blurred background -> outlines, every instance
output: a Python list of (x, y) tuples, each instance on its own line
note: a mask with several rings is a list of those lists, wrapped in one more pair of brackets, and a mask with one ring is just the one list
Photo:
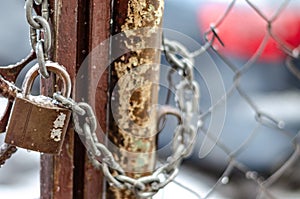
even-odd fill
[[(258, 192), (262, 189), (259, 183), (268, 179), (280, 168), (287, 163), (291, 155), (295, 154), (295, 143), (298, 144), (297, 136), (300, 125), (299, 80), (287, 68), (286, 64), (287, 52), (282, 51), (282, 45), (295, 50), (300, 43), (300, 0), (288, 1), (261, 1), (257, 0), (245, 1), (220, 0), (216, 1), (194, 0), (181, 1), (177, 0), (165, 0), (164, 27), (182, 33), (195, 42), (203, 45), (207, 42), (204, 37), (206, 32), (209, 39), (213, 36), (212, 30), (217, 34), (221, 42), (216, 39), (213, 44), (214, 50), (207, 50), (211, 58), (218, 68), (223, 80), (227, 92), (234, 86), (232, 94), (226, 99), (226, 118), (218, 144), (206, 158), (199, 158), (199, 150), (204, 137), (203, 133), (199, 132), (196, 147), (192, 155), (184, 162), (177, 179), (157, 195), (156, 198), (212, 198), (225, 199), (256, 198)], [(0, 66), (16, 63), (23, 58), (30, 52), (29, 36), (29, 28), (25, 19), (24, 6), (24, 1), (13, 0), (9, 1), (0, 0)], [(20, 149), (0, 170), (0, 192), (1, 198), (39, 198), (39, 154)], [(298, 158), (292, 161), (292, 165), (280, 172), (281, 177), (266, 187), (273, 196), (262, 195), (257, 198), (272, 198), (293, 199), (300, 198), (300, 175)], [(237, 89), (233, 82), (236, 72), (229, 66), (234, 65), (237, 69), (243, 69), (245, 65), (257, 52), (267, 32), (267, 23), (264, 17), (270, 20), (272, 33), (280, 38), (280, 41), (270, 38), (265, 44), (265, 48), (249, 67), (242, 73), (239, 86), (247, 95), (246, 99)], [(200, 108), (203, 113), (212, 106), (210, 96), (205, 82), (199, 71), (212, 66), (208, 60), (195, 59), (196, 77), (201, 89)], [(168, 119), (165, 128), (159, 136), (159, 149), (163, 148), (170, 143), (176, 120)], [(275, 128), (266, 117), (264, 122), (257, 122), (255, 116), (259, 112), (250, 105), (252, 101), (259, 110), (285, 123), (284, 128)], [(167, 90), (161, 87), (160, 92), (160, 104), (164, 104)], [(233, 6), (220, 25), (215, 24), (231, 5)], [(26, 68), (15, 83), (20, 87)], [(188, 43), (182, 43), (189, 51), (194, 51), (193, 46)], [(208, 126), (212, 119), (208, 116), (204, 120), (204, 127)], [(159, 155), (162, 160), (167, 156), (168, 151), (161, 151)], [(299, 61), (295, 58), (291, 58), (295, 68), (299, 67)], [(242, 164), (241, 168), (235, 165), (230, 169), (232, 161)], [(276, 15), (278, 9), (286, 3), (285, 9)], [(1, 106), (4, 112), (5, 100), (1, 100)], [(166, 79), (165, 73), (161, 72), (161, 79)], [(5, 136), (0, 133), (0, 143)], [(179, 43), (185, 41), (178, 38)], [(163, 63), (166, 64), (164, 57), (162, 57)], [(254, 7), (263, 12), (257, 12)], [(226, 57), (227, 63), (222, 57)], [(247, 101), (248, 97), (252, 100)]]
[[(13, 1), (0, 0), (0, 66), (4, 66), (15, 63), (26, 57), (29, 53), (31, 49), (29, 41), (29, 27), (25, 18), (24, 1), (11, 0)], [(3, 166), (0, 169), (0, 198), (6, 198), (18, 199), (22, 198), (27, 199), (39, 198), (39, 153), (29, 151), (22, 149), (18, 149), (17, 153)], [(5, 109), (6, 100), (0, 97), (0, 110), (1, 116)], [(19, 86), (21, 86), (22, 78), (27, 70), (32, 64), (22, 71), (16, 83)], [(0, 143), (3, 143), (4, 134), (0, 134)]]
[[(192, 156), (183, 163), (190, 169), (203, 175), (202, 177), (196, 176), (191, 184), (199, 184), (198, 188), (194, 189), (201, 197), (226, 198), (300, 198), (298, 160), (294, 159), (291, 167), (279, 170), (279, 168), (287, 166), (288, 161), (294, 155), (299, 158), (294, 146), (298, 144), (297, 138), (299, 129), (299, 80), (287, 67), (287, 58), (291, 59), (294, 69), (299, 70), (299, 63), (298, 48), (300, 41), (300, 16), (298, 12), (300, 1), (235, 1), (229, 0), (209, 1), (189, 0), (184, 3), (176, 1), (166, 1), (164, 27), (175, 30), (187, 35), (197, 42), (203, 45), (209, 41), (215, 34), (218, 38), (213, 42), (213, 50), (209, 49), (208, 52), (220, 71), (226, 90), (230, 94), (226, 100), (226, 119), (217, 146), (204, 158), (199, 158), (199, 152), (204, 136), (203, 132), (199, 134), (196, 147)], [(207, 86), (201, 74), (195, 76), (200, 83), (201, 93), (200, 108), (203, 113), (212, 106), (210, 96), (207, 90)], [(166, 131), (161, 134), (160, 147), (164, 146), (171, 138), (169, 126), (175, 126), (166, 124)], [(197, 72), (213, 66), (209, 63), (201, 60), (196, 60), (195, 66)], [(268, 191), (263, 194), (257, 194), (265, 187), (259, 187), (259, 184), (270, 179), (277, 181), (267, 186)], [(256, 121), (256, 115), (263, 113), (271, 117), (263, 121)], [(205, 182), (204, 184), (212, 189), (201, 190), (199, 181)], [(233, 82), (238, 72), (242, 72), (238, 84)], [(210, 123), (212, 119), (204, 119), (204, 127)], [(234, 161), (240, 163), (244, 168), (235, 165), (231, 168)], [(193, 47), (188, 44), (183, 44), (193, 52)], [(255, 178), (249, 177), (248, 174), (255, 174)], [(285, 124), (281, 129), (277, 126), (281, 124)], [(273, 119), (278, 125), (271, 124)], [(214, 196), (217, 193), (221, 195)]]
[[(14, 0), (10, 1), (0, 0), (0, 62), (0, 66), (4, 66), (18, 62), (27, 56), (31, 49), (29, 41), (29, 27), (25, 18), (24, 1), (20, 1)], [(0, 169), (0, 198), (11, 198), (15, 199), (20, 198), (29, 198), (27, 199), (39, 198), (39, 153), (29, 151), (22, 149), (18, 149), (17, 153), (3, 166)], [(16, 83), (20, 87), (22, 83), (22, 78), (28, 69), (33, 63), (32, 63), (22, 71)], [(6, 100), (0, 97), (0, 104), (2, 108), (0, 110), (1, 114), (5, 110)], [(0, 134), (0, 143), (3, 143), (4, 134)], [(35, 90), (38, 89), (36, 85)]]

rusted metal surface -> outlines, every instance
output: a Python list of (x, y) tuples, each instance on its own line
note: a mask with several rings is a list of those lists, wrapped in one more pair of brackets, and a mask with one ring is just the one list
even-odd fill
[[(24, 79), (22, 87), (22, 95), (17, 95), (15, 99), (12, 111), (6, 131), (5, 142), (13, 145), (35, 151), (53, 154), (58, 154), (60, 151), (68, 125), (71, 113), (69, 109), (55, 105), (51, 101), (51, 99), (38, 96), (34, 96), (30, 94), (33, 83), (39, 73), (39, 65), (35, 64), (27, 73)], [(60, 65), (47, 63), (48, 70), (60, 76), (64, 82), (64, 93), (66, 96), (71, 94), (70, 80), (68, 74), (64, 70), (60, 70)], [(55, 126), (55, 124), (59, 124), (59, 126)], [(48, 134), (50, 130), (52, 134)]]
[(0, 127), (0, 133), (4, 133), (6, 129), (6, 127), (8, 123), (9, 118), (11, 109), (12, 109), (13, 102), (12, 101), (8, 101), (6, 106), (5, 111), (2, 117), (1, 116)]
[(4, 97), (8, 99), (8, 101), (13, 101), (15, 98), (18, 92), (20, 92), (20, 90), (15, 87), (15, 89), (13, 89), (11, 85), (13, 84), (2, 77), (0, 77), (0, 94)]
[[(89, 39), (88, 46), (89, 52), (96, 51), (98, 52), (90, 53), (89, 59), (88, 72), (89, 76), (88, 87), (88, 100), (93, 107), (95, 111), (99, 124), (98, 129), (101, 128), (105, 133), (107, 124), (107, 97), (108, 87), (108, 76), (107, 65), (105, 64), (109, 58), (109, 48), (108, 43), (102, 42), (107, 40), (110, 35), (110, 18), (111, 0), (91, 0), (89, 7)], [(101, 171), (95, 169), (91, 164), (86, 158), (85, 168), (84, 189), (84, 199), (97, 199), (102, 198), (103, 192), (103, 176)], [(98, 138), (101, 142), (102, 135), (97, 131)], [(98, 46), (102, 43), (101, 49)]]
[[(70, 75), (73, 83), (74, 81), (77, 61), (77, 0), (71, 0), (65, 1), (63, 0), (50, 0), (49, 2), (51, 14), (50, 16), (54, 31), (53, 35), (55, 43), (53, 45), (52, 60), (56, 61), (65, 66)], [(67, 132), (62, 150), (59, 156), (46, 155), (42, 155), (41, 160), (41, 199), (69, 199), (73, 198), (73, 182), (74, 176), (73, 176), (74, 144), (74, 132), (71, 125), (70, 125)], [(43, 81), (42, 92), (49, 95), (52, 92), (54, 84), (50, 81)]]
[[(31, 51), (28, 56), (19, 62), (18, 63), (6, 66), (0, 66), (0, 73), (3, 78), (8, 81), (15, 83), (18, 76), (22, 69), (29, 63), (36, 58), (34, 51)], [(0, 121), (0, 132), (4, 132), (6, 128), (9, 118), (10, 113), (12, 106), (12, 101), (10, 98), (7, 104), (6, 109)], [(6, 97), (8, 96), (3, 96)]]
[[(111, 33), (110, 25), (111, 7), (110, 1), (93, 0), (89, 1), (80, 0), (76, 1), (50, 0), (52, 24), (55, 30), (54, 35), (55, 40), (52, 59), (66, 67), (74, 81), (76, 73), (85, 57), (104, 40), (108, 38)], [(70, 126), (66, 138), (62, 153), (57, 157), (42, 155), (41, 190), (41, 198), (67, 199), (72, 198), (84, 198), (88, 199), (101, 198), (105, 194), (107, 198), (119, 198), (117, 194), (124, 194), (113, 189), (105, 190), (101, 189), (105, 186), (101, 172), (94, 169), (87, 159), (84, 148)], [(89, 58), (87, 81), (85, 85), (89, 88), (78, 97), (74, 91), (72, 97), (83, 98), (91, 102), (99, 120), (100, 128), (105, 131), (115, 129), (116, 125), (108, 124), (107, 109), (108, 98), (107, 94), (109, 89), (113, 88), (114, 84), (108, 84), (109, 75), (105, 64), (109, 57), (109, 46), (104, 46), (97, 56)], [(155, 124), (150, 121), (148, 113), (150, 106), (157, 103), (157, 87), (151, 83), (158, 78), (158, 67), (151, 66), (139, 80), (144, 84), (135, 91), (135, 87), (127, 91), (120, 89), (118, 95), (126, 95), (133, 104), (130, 108), (130, 113), (123, 121), (128, 120), (137, 123), (140, 129), (145, 129), (139, 133), (147, 136), (155, 133)], [(113, 34), (135, 27), (160, 27), (163, 5), (161, 1), (135, 1), (114, 2), (114, 13), (117, 9), (120, 14), (114, 16)], [(155, 160), (154, 154), (156, 143), (155, 135), (144, 139), (129, 140), (122, 131), (110, 131), (110, 137), (118, 144), (124, 139), (126, 144), (120, 147), (133, 152), (147, 152), (146, 156), (137, 157), (137, 161), (133, 161), (133, 157), (120, 156), (122, 164), (126, 170), (127, 163), (133, 168), (138, 168), (128, 174), (135, 177), (143, 175), (153, 168)], [(134, 67), (141, 64), (159, 63), (160, 53), (152, 49), (133, 52), (114, 62), (113, 67), (116, 75), (112, 75), (112, 83), (118, 80), (121, 74), (127, 73), (122, 67)], [(54, 90), (52, 81), (43, 81), (43, 93), (50, 93)], [(120, 198), (134, 198), (132, 193), (126, 193)], [(76, 85), (73, 91), (79, 90), (81, 85)], [(161, 35), (156, 35), (155, 40), (159, 40)], [(137, 19), (132, 25), (130, 21), (135, 18)], [(130, 91), (134, 91), (132, 96), (128, 96)], [(98, 75), (102, 70), (100, 81)], [(102, 135), (98, 135), (100, 141)], [(134, 13), (130, 12), (132, 8)], [(124, 48), (128, 47), (123, 44)], [(132, 129), (138, 133), (136, 129)]]
[(9, 159), (17, 150), (16, 146), (7, 144), (3, 144), (5, 145), (1, 145), (0, 148), (0, 169), (1, 167), (1, 166), (5, 164), (5, 161)]
[[(77, 50), (76, 71), (72, 72), (77, 74), (80, 69), (82, 63), (88, 54), (89, 52), (89, 44), (88, 46), (90, 36), (89, 35), (89, 7), (90, 1), (83, 0), (79, 0), (75, 3), (77, 3), (77, 38), (76, 45)], [(81, 142), (80, 138), (79, 138), (76, 133), (74, 143), (74, 169), (73, 190), (74, 198), (84, 198), (85, 174), (86, 151), (84, 147)], [(74, 89), (73, 98), (77, 101), (82, 101), (83, 98), (86, 102), (88, 83), (87, 79), (86, 82), (80, 84), (76, 83), (76, 88)], [(83, 69), (88, 71), (88, 68)]]
[(6, 80), (14, 82), (16, 81), (17, 77), (23, 68), (32, 61), (36, 58), (34, 51), (31, 51), (27, 57), (23, 59), (19, 62), (18, 63), (6, 66), (0, 66), (0, 73)]
[(32, 101), (24, 97), (17, 97), (15, 100), (13, 109), (11, 114), (9, 123), (7, 127), (5, 142), (13, 145), (35, 151), (52, 154), (57, 154), (60, 152), (67, 128), (68, 126), (63, 124), (62, 128), (61, 135), (56, 139), (49, 134), (49, 130), (53, 129), (53, 122), (57, 119), (60, 114), (64, 114), (64, 121), (68, 124), (69, 119), (71, 114), (70, 110), (63, 108), (52, 106), (46, 106), (41, 103)]
[(2, 133), (6, 131), (6, 127), (8, 123), (9, 118), (12, 107), (13, 101), (15, 99), (17, 91), (16, 89), (12, 89), (11, 84), (12, 83), (8, 81), (2, 77), (0, 77), (0, 94), (8, 100), (6, 108), (4, 113), (0, 121), (0, 133)]
[[(52, 18), (55, 31), (55, 42), (54, 46), (53, 59), (66, 67), (74, 81), (77, 72), (80, 68), (81, 64), (91, 50), (97, 46), (100, 42), (108, 38), (110, 34), (110, 0), (103, 1), (99, 0), (86, 1), (84, 0), (73, 1), (51, 0), (50, 5), (53, 12)], [(85, 198), (90, 199), (97, 198), (101, 198), (102, 194), (103, 177), (100, 171), (96, 170), (89, 162), (86, 156), (86, 151), (79, 138), (74, 133), (70, 126), (70, 129), (66, 136), (64, 147), (62, 153), (57, 157), (53, 157), (45, 155), (42, 156), (42, 172), (41, 181), (42, 189), (41, 198), (52, 198), (56, 199), (75, 198)], [(80, 85), (73, 85), (73, 98), (79, 101), (83, 99), (89, 101), (95, 98), (96, 102), (94, 108), (99, 119), (99, 122), (104, 130), (106, 127), (106, 114), (108, 73), (104, 72), (99, 82), (97, 76), (99, 70), (103, 70), (102, 59), (108, 59), (108, 46), (106, 50), (101, 51), (101, 54), (90, 58), (88, 68), (84, 69), (89, 73), (85, 83)], [(44, 82), (43, 88), (44, 92), (50, 92), (54, 89), (52, 82)], [(78, 95), (75, 91), (80, 91)]]
[[(129, 176), (136, 178), (148, 174), (153, 170), (155, 163), (156, 137), (156, 112), (152, 105), (157, 104), (158, 96), (158, 90), (157, 85), (159, 74), (160, 50), (146, 48), (137, 50), (137, 46), (145, 46), (149, 42), (160, 43), (161, 37), (161, 31), (149, 32), (142, 28), (157, 28), (161, 26), (163, 11), (163, 0), (126, 0), (122, 1), (114, 1), (112, 27), (113, 34), (131, 30), (135, 32), (125, 33), (120, 41), (114, 41), (117, 47), (129, 52), (114, 61), (111, 66), (111, 80), (110, 85), (111, 89), (111, 109), (114, 109), (114, 115), (110, 115), (109, 139), (117, 146), (113, 153)], [(121, 198), (136, 198), (133, 192), (129, 190), (119, 190), (113, 187), (108, 187), (108, 191), (105, 197), (110, 199)], [(116, 50), (114, 45), (111, 50)]]

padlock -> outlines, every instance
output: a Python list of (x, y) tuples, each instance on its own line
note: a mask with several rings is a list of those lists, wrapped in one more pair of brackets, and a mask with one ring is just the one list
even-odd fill
[[(30, 150), (46, 153), (57, 154), (60, 152), (67, 129), (71, 113), (69, 109), (59, 106), (52, 98), (40, 95), (36, 96), (31, 95), (30, 92), (34, 81), (38, 74), (39, 65), (37, 63), (28, 71), (23, 82), (22, 89), (22, 93), (18, 93), (15, 99), (6, 132), (5, 142), (9, 144)], [(63, 90), (62, 94), (66, 97), (69, 97), (71, 92), (71, 81), (69, 75), (61, 65), (51, 62), (46, 62), (47, 70), (56, 74), (63, 81)]]

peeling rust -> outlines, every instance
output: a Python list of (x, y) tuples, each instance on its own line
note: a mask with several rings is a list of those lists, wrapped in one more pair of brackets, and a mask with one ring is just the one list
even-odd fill
[[(159, 74), (160, 50), (145, 48), (149, 42), (160, 42), (162, 35), (155, 30), (161, 26), (163, 11), (163, 0), (128, 0), (124, 1), (115, 1), (113, 11), (113, 34), (124, 32), (124, 36), (119, 42), (117, 47), (125, 49), (130, 52), (123, 55), (112, 63), (111, 76), (111, 87), (116, 89), (110, 92), (114, 100), (111, 106), (115, 106), (116, 110), (113, 116), (110, 116), (110, 125), (109, 138), (119, 148), (113, 152), (115, 157), (127, 173), (126, 174), (135, 178), (150, 174), (155, 165), (156, 135), (156, 112), (152, 105), (157, 104), (158, 98), (158, 80)], [(109, 186), (107, 198), (135, 198), (134, 193), (127, 190), (119, 190)]]

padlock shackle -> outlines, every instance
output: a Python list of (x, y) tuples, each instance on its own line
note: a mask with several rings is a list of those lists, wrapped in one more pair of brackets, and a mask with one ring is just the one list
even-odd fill
[[(66, 97), (67, 98), (69, 98), (71, 94), (71, 80), (69, 75), (65, 68), (57, 63), (49, 61), (48, 60), (45, 64), (46, 67), (48, 71), (52, 72), (59, 76), (59, 77), (63, 82), (64, 87), (63, 90), (62, 95)], [(32, 88), (33, 83), (36, 78), (39, 74), (39, 65), (38, 63), (33, 66), (33, 67), (29, 69), (25, 76), (22, 86), (23, 93), (25, 96), (29, 95)]]

